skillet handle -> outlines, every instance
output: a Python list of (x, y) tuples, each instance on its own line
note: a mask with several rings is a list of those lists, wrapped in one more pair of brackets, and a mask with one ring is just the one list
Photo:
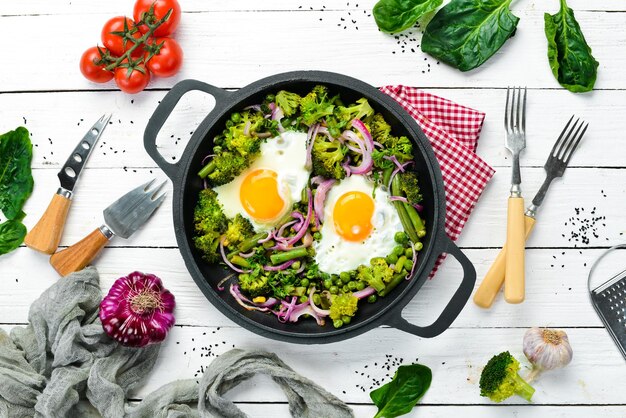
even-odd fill
[(212, 112), (219, 108), (221, 103), (228, 97), (228, 92), (220, 88), (195, 80), (189, 79), (177, 83), (166, 95), (162, 100), (150, 118), (144, 132), (144, 147), (150, 156), (166, 174), (172, 180), (178, 173), (180, 163), (170, 163), (165, 160), (159, 152), (156, 145), (156, 139), (159, 132), (180, 99), (187, 93), (194, 90), (204, 91), (215, 98), (216, 104)]
[(436, 336), (447, 330), (463, 309), (470, 297), (474, 287), (476, 279), (476, 272), (474, 266), (461, 250), (446, 236), (447, 247), (443, 250), (458, 260), (463, 269), (464, 275), (463, 279), (457, 290), (438, 318), (430, 325), (423, 327), (412, 324), (402, 317), (402, 310), (396, 313), (387, 320), (385, 324), (414, 335), (427, 338), (431, 338)]

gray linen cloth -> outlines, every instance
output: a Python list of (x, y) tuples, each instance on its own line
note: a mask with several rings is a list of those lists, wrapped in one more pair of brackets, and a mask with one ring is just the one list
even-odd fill
[[(232, 402), (222, 396), (233, 387), (257, 374), (269, 375), (286, 394), (292, 416), (306, 418), (353, 418), (352, 410), (340, 400), (314, 383), (296, 373), (272, 353), (234, 349), (221, 355), (210, 364), (198, 384), (195, 379), (176, 381), (163, 386), (147, 396), (138, 404), (127, 403), (128, 393), (140, 383), (152, 369), (156, 361), (160, 347), (157, 343), (140, 349), (123, 347), (105, 335), (98, 317), (98, 308), (102, 297), (97, 270), (88, 268), (61, 279), (44, 292), (30, 307), (29, 326), (12, 328), (10, 336), (0, 328), (0, 417), (16, 418), (35, 417), (65, 418), (71, 416), (80, 416), (85, 407), (78, 402), (86, 398), (104, 418), (169, 418), (196, 417), (243, 418), (247, 416)], [(197, 403), (197, 409), (190, 406)]]

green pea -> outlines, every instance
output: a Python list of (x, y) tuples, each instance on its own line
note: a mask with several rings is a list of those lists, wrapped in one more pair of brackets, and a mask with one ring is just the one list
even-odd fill
[(407, 259), (406, 259), (404, 263), (404, 267), (407, 271), (411, 271), (411, 270), (413, 266), (413, 262), (411, 260)]
[(300, 303), (304, 303), (308, 301), (308, 296), (304, 295), (299, 297), (299, 301)]
[(326, 279), (325, 281), (324, 279), (323, 285), (325, 289), (330, 289), (333, 285), (332, 281), (330, 279)]
[(351, 281), (347, 283), (347, 285), (350, 291), (352, 291), (356, 290), (357, 286), (357, 283), (355, 281)]
[(333, 279), (333, 283), (338, 286), (340, 287), (343, 286), (343, 282), (339, 276), (337, 276), (336, 279)]
[(358, 291), (363, 290), (366, 286), (364, 282), (360, 281), (356, 282), (356, 288)]
[(319, 232), (315, 232), (313, 235), (314, 239), (317, 241), (321, 240), (322, 236), (323, 235)]
[(333, 285), (333, 286), (330, 287), (329, 290), (331, 294), (337, 294), (339, 290), (338, 287)]
[(392, 253), (393, 254), (389, 254), (385, 259), (388, 264), (394, 264), (397, 262), (398, 258), (398, 256)]
[(345, 315), (341, 317), (341, 319), (345, 325), (349, 324), (351, 321), (351, 317), (346, 315)]
[(350, 289), (348, 285), (343, 285), (342, 289), (343, 293), (349, 293), (351, 289)]
[(401, 244), (405, 244), (408, 240), (408, 238), (405, 232), (401, 231), (399, 231), (394, 235), (394, 239), (396, 243)]
[(320, 305), (321, 301), (321, 296), (317, 293), (316, 292), (313, 296), (313, 301), (315, 305)]
[(367, 299), (367, 302), (370, 303), (375, 303), (377, 299), (377, 295), (375, 294), (370, 295)]
[(423, 248), (423, 243), (421, 242), (416, 242), (414, 245), (415, 250), (418, 251), (422, 250)]
[(342, 320), (340, 319), (338, 319), (333, 321), (333, 326), (336, 328), (341, 328), (343, 325), (344, 324)]
[(275, 95), (271, 94), (268, 94), (266, 97), (266, 101), (269, 102), (274, 102), (275, 100)]
[(350, 274), (347, 272), (341, 272), (340, 274), (340, 278), (343, 283), (346, 284), (351, 280)]
[(321, 276), (323, 280), (326, 280), (331, 278), (331, 276), (327, 273), (322, 273)]
[(267, 241), (262, 244), (263, 248), (268, 249), (274, 246), (275, 244), (276, 243), (272, 240), (268, 240), (270, 241)]
[[(291, 265), (292, 269), (296, 270), (300, 268), (301, 266), (301, 262), (298, 260), (296, 261)], [(302, 285), (306, 287), (308, 285)]]
[(220, 146), (214, 146), (213, 149), (213, 153), (216, 154), (220, 154), (222, 151), (222, 147)]
[(303, 278), (300, 283), (302, 287), (307, 287), (309, 286), (310, 282), (307, 278)]
[(241, 120), (241, 114), (239, 113), (235, 113), (231, 114), (231, 120), (235, 123), (239, 123)]
[(413, 251), (409, 248), (407, 250), (406, 248), (404, 254), (408, 259), (412, 259), (413, 255)]
[(404, 253), (404, 247), (400, 245), (399, 245), (395, 247), (392, 253), (393, 254), (399, 257)]
[(227, 120), (225, 124), (226, 127), (229, 128), (234, 126), (234, 124), (232, 120)]

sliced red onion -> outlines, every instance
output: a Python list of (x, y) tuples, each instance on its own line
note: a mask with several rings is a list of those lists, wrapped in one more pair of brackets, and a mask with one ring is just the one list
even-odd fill
[(223, 240), (224, 239), (220, 240), (220, 250), (222, 258), (226, 265), (227, 265), (233, 270), (239, 273), (248, 273), (252, 271), (253, 270), (243, 270), (237, 267), (229, 261), (225, 253), (223, 244)]
[(316, 221), (323, 222), (324, 210), (324, 204), (327, 194), (330, 189), (335, 183), (335, 179), (331, 179), (323, 181), (317, 188), (316, 193), (314, 199), (314, 207), (315, 211)]
[(298, 232), (304, 225), (304, 216), (300, 213), (296, 211), (295, 211), (291, 213), (291, 216), (296, 219), (296, 223), (293, 227), (296, 232)]
[(218, 283), (216, 287), (219, 291), (223, 291), (224, 289), (223, 284), (227, 281), (233, 277), (232, 273), (231, 275), (229, 275), (224, 278), (219, 282)]
[(393, 162), (400, 171), (400, 172), (404, 172), (405, 171), (404, 168), (399, 161), (398, 161), (396, 156), (394, 155), (390, 155), (392, 156), (383, 156), (383, 158), (389, 161)]
[(277, 238), (281, 238), (286, 229), (297, 223), (299, 221), (294, 220), (292, 221), (290, 221), (282, 225), (275, 234), (276, 239)]
[(303, 247), (310, 247), (312, 244), (314, 240), (312, 235), (311, 235), (308, 231), (302, 239), (303, 245)]
[(352, 295), (358, 298), (358, 299), (362, 299), (368, 297), (376, 292), (376, 291), (373, 287), (369, 286), (361, 290), (353, 293)]
[(313, 317), (320, 326), (323, 326), (325, 323), (324, 319), (317, 314), (312, 308), (309, 303), (310, 302), (305, 302), (294, 307), (288, 319), (289, 322), (297, 322), (300, 316), (307, 314)]
[[(282, 305), (281, 310), (276, 314), (280, 322), (284, 323), (288, 321), (296, 303), (297, 299), (294, 295), (291, 302), (281, 301)], [(284, 307), (285, 309), (282, 308)]]
[(370, 153), (374, 148), (374, 142), (371, 134), (363, 122), (359, 119), (354, 118), (351, 123), (351, 124), (361, 135), (364, 139), (366, 146), (366, 148), (370, 150)]
[(374, 141), (373, 143), (376, 148), (383, 148), (383, 145), (381, 143)]
[(282, 118), (284, 117), (284, 113), (280, 107), (275, 105), (275, 109), (272, 110), (271, 119), (278, 122), (278, 131), (282, 133), (283, 132), (285, 132), (285, 130), (281, 123)]
[(318, 175), (311, 178), (311, 184), (314, 185), (318, 185), (322, 183), (325, 179), (323, 176)]
[(309, 303), (311, 307), (318, 315), (323, 316), (327, 316), (331, 313), (329, 312), (331, 311), (322, 309), (316, 306), (313, 301), (313, 296), (315, 292), (315, 287), (313, 287), (309, 293)]
[(346, 172), (346, 176), (349, 177), (352, 173), (352, 172), (349, 165), (350, 161), (349, 156), (347, 160), (342, 163), (342, 167)]
[(244, 110), (254, 110), (258, 112), (262, 111), (261, 106), (262, 105), (256, 104), (255, 105), (251, 105), (244, 108)]
[(306, 262), (302, 260), (300, 268), (297, 269), (295, 273), (298, 274), (302, 273), (304, 270), (306, 266)]
[(367, 151), (363, 155), (362, 163), (358, 166), (348, 166), (352, 174), (365, 174), (372, 170), (373, 165), (373, 161), (371, 152)]
[(201, 165), (204, 166), (209, 158), (215, 157), (217, 155), (215, 154), (208, 154), (210, 155), (206, 155), (201, 162)]
[(279, 271), (284, 270), (290, 267), (295, 261), (296, 260), (290, 260), (283, 263), (282, 264), (275, 266), (263, 266), (264, 271)]
[(357, 148), (349, 144), (345, 144), (349, 149), (360, 154), (364, 154), (367, 148), (365, 142), (358, 137), (354, 132), (349, 130), (345, 130), (342, 135), (349, 141), (353, 142), (359, 146)]
[(204, 177), (203, 182), (204, 189), (208, 189), (209, 187), (207, 178), (205, 178)]
[(413, 276), (414, 271), (417, 263), (417, 253), (414, 247), (414, 243), (413, 242), (409, 242), (411, 243), (412, 255), (413, 256), (412, 260), (413, 262), (411, 270), (408, 275), (407, 274), (406, 280), (410, 280)]
[(243, 258), (249, 258), (253, 256), (256, 252), (257, 251), (253, 250), (247, 253), (239, 253), (239, 256)]
[(260, 133), (254, 132), (254, 135), (259, 138), (267, 138), (271, 137), (272, 134), (269, 132)]
[(312, 207), (312, 200), (313, 202), (312, 194), (310, 188), (307, 188), (308, 203), (307, 214), (305, 218), (304, 224), (302, 228), (292, 237), (288, 239), (288, 240), (285, 244), (279, 245), (278, 249), (282, 250), (286, 250), (290, 249), (289, 247), (301, 239), (305, 235), (311, 220), (312, 212), (313, 212)]
[(305, 166), (309, 171), (312, 167), (312, 150), (313, 144), (320, 128), (320, 124), (315, 124), (310, 126), (307, 134), (307, 138), (308, 144), (307, 142), (306, 161)]
[(275, 111), (276, 106), (277, 105), (273, 102), (272, 102), (268, 104), (269, 109), (273, 111), (274, 109)]
[(269, 230), (267, 237), (265, 238), (263, 238), (257, 241), (257, 243), (261, 244), (266, 242), (272, 239), (274, 239), (274, 233), (272, 229), (270, 232)]
[[(408, 199), (404, 197), (400, 196), (389, 196), (389, 200), (392, 201), (400, 201), (409, 204)], [(411, 204), (418, 212), (422, 212), (423, 210), (423, 206), (419, 204)]]
[(230, 285), (230, 292), (239, 305), (250, 311), (255, 310), (263, 312), (266, 312), (270, 309), (267, 307), (261, 307), (253, 305), (253, 302), (246, 298), (241, 292), (238, 285)]
[(243, 133), (245, 137), (250, 137), (250, 132), (251, 122), (249, 121), (247, 121), (244, 127)]

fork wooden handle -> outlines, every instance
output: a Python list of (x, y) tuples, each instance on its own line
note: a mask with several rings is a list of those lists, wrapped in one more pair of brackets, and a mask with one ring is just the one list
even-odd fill
[(505, 300), (509, 303), (522, 303), (525, 297), (525, 250), (524, 217), (524, 202), (522, 197), (509, 197), (508, 202), (506, 251), (505, 288), (504, 287)]
[[(473, 299), (475, 304), (483, 308), (489, 308), (493, 303), (499, 291), (504, 283), (505, 277), (506, 261), (507, 245), (505, 244), (494, 261), (474, 295)], [(524, 216), (525, 226), (525, 239), (527, 240), (531, 233), (535, 224), (535, 219), (529, 216)]]
[(48, 207), (38, 222), (29, 232), (25, 237), (24, 242), (28, 247), (46, 254), (53, 254), (56, 250), (59, 244), (71, 203), (71, 199), (66, 196), (57, 193), (53, 197)]
[(52, 255), (50, 259), (50, 263), (61, 276), (65, 276), (69, 274), (83, 269), (93, 260), (107, 243), (110, 238), (103, 233), (102, 228), (98, 228), (80, 241), (69, 247)]

